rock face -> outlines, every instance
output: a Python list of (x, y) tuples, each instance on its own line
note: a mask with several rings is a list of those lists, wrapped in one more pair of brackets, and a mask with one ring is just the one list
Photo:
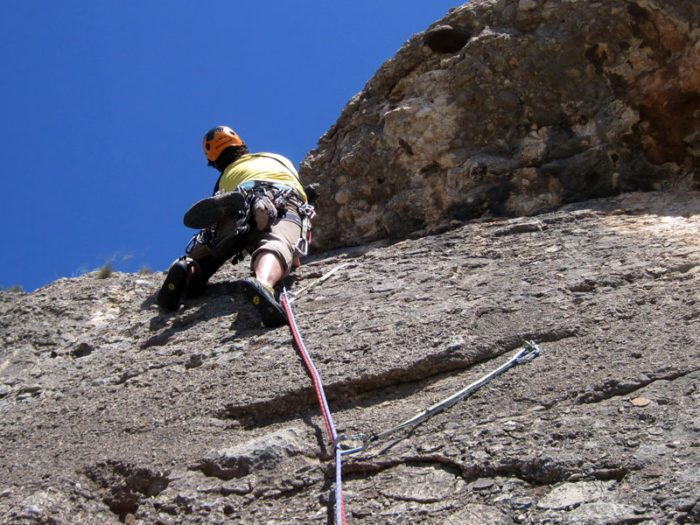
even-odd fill
[[(399, 432), (367, 450), (344, 458), (343, 478), (348, 523), (479, 523), (697, 523), (700, 519), (700, 370), (700, 194), (649, 193), (585, 202), (529, 218), (475, 220), (439, 234), (340, 250), (306, 262), (287, 283), (296, 292), (337, 268), (333, 276), (299, 296), (293, 306), (301, 332), (324, 381), (338, 431), (347, 434), (380, 432), (450, 395), (502, 364), (529, 338), (540, 344), (542, 356), (507, 371), (467, 398), (416, 427)], [(58, 281), (31, 294), (0, 293), (0, 444), (0, 524), (91, 524), (332, 523), (334, 475), (330, 446), (312, 385), (287, 328), (263, 329), (256, 314), (232, 283), (248, 273), (243, 266), (226, 267), (201, 296), (171, 315), (159, 312), (153, 298), (164, 276), (115, 274), (104, 280), (94, 274)]]
[[(700, 229), (700, 193), (694, 190), (698, 153), (698, 2), (650, 0), (569, 1), (497, 0), (468, 3), (408, 42), (355, 97), (303, 166), (308, 181), (319, 180), (324, 197), (316, 226), (320, 247), (346, 246), (309, 259), (286, 284), (299, 295), (293, 306), (302, 333), (323, 380), (339, 433), (375, 435), (446, 398), (509, 360), (527, 339), (537, 341), (543, 354), (508, 371), (454, 406), (343, 459), (344, 494), (349, 523), (511, 524), (516, 523), (700, 523)], [(93, 274), (58, 281), (31, 294), (0, 293), (0, 524), (109, 524), (328, 523), (333, 521), (333, 454), (310, 379), (286, 326), (268, 331), (233, 284), (248, 268), (228, 266), (217, 274), (201, 297), (166, 315), (153, 304), (164, 275)], [(622, 192), (666, 188), (679, 186), (684, 192)]]
[(608, 1), (476, 0), (455, 9), (423, 33), (413, 36), (350, 102), (335, 125), (324, 135), (302, 165), (302, 176), (321, 182), (325, 192), (316, 226), (316, 239), (319, 249), (401, 235), (447, 221), (492, 216), (523, 216), (571, 202), (628, 191), (697, 186), (700, 149), (700, 28), (700, 3), (690, 0), (612, 0)]

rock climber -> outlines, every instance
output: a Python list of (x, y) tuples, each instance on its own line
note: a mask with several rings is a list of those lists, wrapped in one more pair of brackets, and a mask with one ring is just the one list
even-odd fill
[(238, 282), (244, 293), (258, 310), (264, 325), (270, 327), (286, 324), (287, 319), (275, 288), (299, 262), (299, 256), (307, 253), (310, 222), (314, 215), (315, 190), (311, 187), (304, 187), (292, 162), (283, 156), (271, 153), (250, 153), (247, 146), (233, 129), (220, 125), (207, 132), (203, 140), (203, 149), (209, 165), (215, 168), (220, 175), (214, 187), (213, 196), (195, 203), (185, 215), (185, 226), (201, 229), (193, 238), (185, 251), (187, 255), (179, 258), (171, 265), (156, 302), (166, 310), (177, 310), (183, 297), (196, 295), (223, 263), (232, 258), (234, 263), (242, 260), (244, 250), (251, 254), (251, 270), (254, 275)]

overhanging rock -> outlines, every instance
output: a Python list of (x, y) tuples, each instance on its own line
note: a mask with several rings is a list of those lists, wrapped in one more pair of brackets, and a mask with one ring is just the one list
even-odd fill
[(523, 216), (566, 203), (628, 191), (696, 187), (700, 143), (699, 4), (689, 0), (613, 0), (609, 1), (475, 0), (453, 10), (423, 33), (412, 36), (348, 104), (337, 122), (323, 137), (301, 166), (304, 178), (321, 182), (323, 194), (314, 233), (318, 247), (324, 248), (392, 237), (451, 220), (504, 215)]

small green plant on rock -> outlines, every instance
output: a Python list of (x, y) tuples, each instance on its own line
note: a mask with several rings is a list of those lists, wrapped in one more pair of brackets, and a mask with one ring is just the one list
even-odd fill
[(97, 271), (96, 278), (99, 279), (104, 279), (108, 278), (112, 275), (113, 271), (113, 267), (112, 267), (111, 263), (106, 263)]
[(25, 292), (22, 286), (20, 285), (14, 285), (4, 289), (0, 285), (0, 291), (8, 292), (13, 293), (23, 293)]

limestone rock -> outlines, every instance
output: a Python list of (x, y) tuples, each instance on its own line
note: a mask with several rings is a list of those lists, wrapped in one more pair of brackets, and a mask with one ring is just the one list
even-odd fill
[[(698, 151), (698, 2), (641, 0), (599, 2), (539, 0), (476, 0), (458, 8), (406, 44), (356, 96), (305, 163), (306, 177), (319, 179), (326, 191), (316, 226), (323, 246), (346, 245), (308, 258), (286, 282), (292, 293), (307, 289), (293, 303), (295, 317), (321, 377), (343, 446), (386, 430), (459, 391), (512, 358), (526, 340), (536, 340), (543, 354), (510, 369), (450, 408), (343, 458), (343, 490), (349, 523), (694, 523), (700, 519), (699, 399), (700, 395), (700, 193), (694, 190)], [(262, 329), (258, 314), (233, 284), (248, 274), (247, 265), (224, 266), (201, 295), (171, 313), (154, 305), (164, 275), (91, 274), (57, 281), (30, 294), (0, 292), (0, 524), (127, 524), (328, 523), (334, 514), (334, 449), (321, 417), (316, 392), (287, 328)], [(609, 194), (668, 186), (684, 190)]]
[(459, 473), (452, 473), (443, 468), (429, 467), (413, 467), (401, 465), (376, 475), (374, 480), (379, 493), (391, 499), (403, 501), (412, 501), (424, 503), (431, 503), (443, 501), (465, 490), (466, 486)]
[(612, 488), (615, 482), (608, 482), (595, 481), (591, 482), (565, 483), (556, 487), (541, 500), (537, 504), (538, 507), (544, 509), (564, 509), (576, 507), (582, 504), (597, 501), (604, 498), (608, 490)]
[(644, 521), (646, 517), (636, 512), (633, 506), (625, 504), (606, 502), (596, 502), (592, 503), (585, 503), (569, 513), (565, 523), (573, 525), (594, 525)]
[[(530, 218), (476, 220), (444, 232), (393, 243), (377, 243), (326, 253), (306, 262), (287, 283), (294, 292), (341, 268), (298, 298), (293, 307), (302, 334), (322, 377), (338, 432), (350, 435), (383, 431), (451, 395), (504, 363), (528, 338), (538, 341), (543, 355), (500, 376), (458, 403), (428, 420), (343, 460), (345, 504), (349, 523), (594, 523), (696, 521), (699, 492), (698, 420), (700, 328), (700, 194), (647, 192), (578, 203)], [(221, 269), (202, 295), (173, 313), (160, 312), (153, 302), (164, 275), (139, 276), (116, 273), (103, 280), (92, 275), (60, 280), (30, 294), (0, 293), (0, 443), (0, 523), (64, 523), (328, 523), (333, 513), (335, 478), (331, 448), (311, 380), (286, 328), (262, 330), (256, 311), (237, 292), (233, 282), (247, 275), (246, 264)], [(651, 401), (639, 407), (631, 402), (640, 397)]]
[(446, 518), (442, 525), (482, 525), (486, 523), (496, 525), (512, 525), (513, 521), (506, 515), (494, 507), (480, 504), (468, 504), (462, 509)]
[(207, 456), (194, 467), (209, 476), (215, 476), (225, 480), (243, 477), (255, 471), (273, 469), (286, 459), (301, 454), (303, 449), (297, 433), (294, 429), (285, 429), (230, 448), (210, 452)]
[(315, 224), (315, 240), (320, 249), (390, 237), (398, 238), (419, 229), (477, 217), (528, 215), (570, 202), (636, 190), (697, 187), (700, 146), (699, 4), (689, 0), (614, 0), (605, 2), (537, 0), (476, 0), (454, 9), (424, 32), (409, 39), (348, 104), (336, 124), (332, 126), (302, 164), (302, 177), (321, 182), (320, 212)]

